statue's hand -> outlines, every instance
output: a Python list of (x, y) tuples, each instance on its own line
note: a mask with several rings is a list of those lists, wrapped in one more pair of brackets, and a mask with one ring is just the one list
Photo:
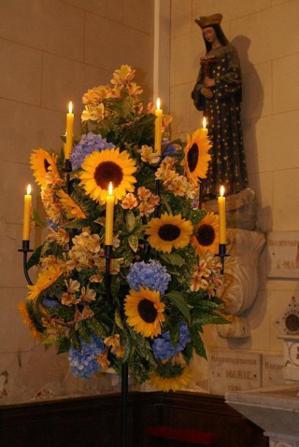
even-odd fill
[(201, 90), (202, 95), (206, 97), (207, 98), (211, 98), (213, 97), (213, 93), (210, 89), (206, 87), (202, 87)]
[(203, 82), (205, 87), (210, 88), (210, 87), (214, 87), (215, 85), (215, 80), (211, 78), (207, 77), (205, 77)]

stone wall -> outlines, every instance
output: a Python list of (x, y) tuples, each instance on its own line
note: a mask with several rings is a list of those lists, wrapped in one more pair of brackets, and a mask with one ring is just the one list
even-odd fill
[[(22, 257), (17, 251), (21, 243), (22, 202), (26, 183), (33, 182), (28, 163), (29, 153), (33, 147), (42, 147), (60, 150), (60, 136), (65, 130), (66, 103), (72, 98), (75, 105), (76, 123), (78, 131), (82, 94), (89, 88), (109, 80), (112, 70), (123, 63), (130, 63), (138, 69), (139, 81), (146, 84), (148, 94), (152, 93), (153, 0), (31, 0), (1, 0), (0, 5), (0, 154), (0, 301), (0, 404), (61, 396), (70, 396), (111, 390), (118, 380), (106, 375), (101, 379), (87, 382), (76, 380), (70, 377), (65, 356), (56, 357), (54, 352), (47, 352), (32, 340), (28, 330), (23, 326), (16, 305), (25, 295), (25, 283), (22, 271)], [(36, 200), (38, 190), (35, 186), (34, 195)]]
[[(193, 106), (190, 94), (197, 76), (200, 56), (205, 53), (200, 28), (194, 22), (194, 17), (220, 12), (224, 15), (223, 28), (226, 34), (238, 50), (241, 60), (244, 88), (243, 115), (243, 125), (250, 181), (250, 185), (257, 193), (259, 208), (258, 226), (263, 231), (299, 231), (298, 203), (299, 199), (299, 162), (298, 139), (299, 107), (299, 31), (297, 26), (299, 19), (299, 1), (293, 0), (172, 0), (171, 11), (171, 84), (170, 89), (171, 111), (174, 115), (173, 129), (175, 136), (182, 136), (201, 125), (201, 115)], [(265, 254), (260, 270), (261, 285), (257, 300), (253, 307), (248, 313), (251, 337), (246, 340), (227, 341), (219, 338), (215, 329), (211, 327), (206, 333), (209, 349), (219, 348), (233, 353), (241, 351), (247, 354), (251, 352), (265, 354), (263, 362), (268, 364), (266, 359), (275, 361), (275, 357), (265, 357), (271, 354), (282, 354), (282, 342), (277, 338), (278, 332), (276, 322), (286, 309), (291, 296), (299, 293), (298, 281), (290, 280), (266, 280), (267, 272)], [(195, 382), (204, 383), (207, 376), (207, 365), (198, 361), (195, 370)], [(265, 370), (264, 377), (268, 377)]]

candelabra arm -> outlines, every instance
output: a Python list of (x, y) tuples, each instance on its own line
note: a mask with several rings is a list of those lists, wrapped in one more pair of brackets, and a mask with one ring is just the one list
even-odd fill
[(33, 251), (34, 250), (30, 249), (30, 241), (28, 240), (23, 240), (22, 243), (22, 248), (17, 251), (24, 253), (23, 254), (23, 267), (24, 275), (26, 280), (29, 285), (33, 285), (33, 283), (30, 278), (28, 271), (27, 263), (28, 253)]

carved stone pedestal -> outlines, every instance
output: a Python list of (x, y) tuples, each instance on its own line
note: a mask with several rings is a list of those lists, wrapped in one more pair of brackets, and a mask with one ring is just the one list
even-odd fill
[(224, 286), (221, 296), (224, 303), (224, 311), (228, 316), (229, 324), (217, 327), (218, 333), (222, 338), (244, 338), (249, 336), (248, 324), (243, 314), (246, 311), (252, 306), (256, 298), (258, 287), (258, 271), (259, 259), (265, 243), (265, 237), (263, 233), (234, 228), (228, 229), (228, 250), (229, 256), (225, 261)]

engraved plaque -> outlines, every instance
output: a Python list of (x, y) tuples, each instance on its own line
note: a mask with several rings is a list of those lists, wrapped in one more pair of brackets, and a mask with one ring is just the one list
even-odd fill
[(261, 387), (261, 354), (252, 353), (212, 350), (209, 354), (209, 389), (212, 394), (223, 394), (229, 391), (240, 391), (257, 388)]
[(270, 266), (269, 277), (284, 278), (299, 278), (299, 232), (271, 232), (268, 237), (268, 242), (270, 262)]
[(262, 360), (262, 368), (263, 372), (262, 377), (263, 377), (262, 381), (263, 387), (268, 387), (276, 385), (280, 385), (284, 383), (283, 372), (283, 368), (285, 364), (284, 357), (279, 355), (264, 354)]

